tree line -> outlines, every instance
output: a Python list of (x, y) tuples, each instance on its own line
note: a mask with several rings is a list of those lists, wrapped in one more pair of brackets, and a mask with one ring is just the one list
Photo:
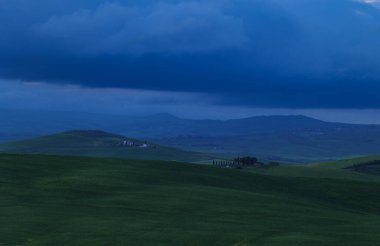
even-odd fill
[(232, 160), (213, 160), (213, 164), (214, 166), (225, 167), (243, 167), (254, 166), (259, 164), (258, 159), (255, 157), (250, 157), (246, 156), (248, 157), (241, 157), (235, 158)]
[(216, 166), (226, 168), (236, 168), (255, 167), (264, 167), (277, 166), (280, 164), (276, 162), (271, 162), (267, 164), (257, 161), (259, 160), (255, 157), (251, 157), (247, 156), (245, 157), (238, 157), (231, 160), (213, 160), (213, 165)]

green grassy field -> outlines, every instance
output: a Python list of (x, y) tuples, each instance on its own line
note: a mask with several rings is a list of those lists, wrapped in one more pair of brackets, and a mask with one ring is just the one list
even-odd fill
[(161, 161), (137, 161), (117, 159), (31, 155), (8, 155), (2, 154), (0, 160), (0, 245), (219, 245), (288, 246), (303, 245), (307, 246), (318, 245), (334, 246), (341, 245), (380, 245), (380, 194), (380, 177), (333, 169), (335, 175), (327, 175), (327, 169), (313, 176), (309, 175), (316, 167), (302, 167), (297, 171), (280, 171), (283, 167), (267, 169), (261, 173)]

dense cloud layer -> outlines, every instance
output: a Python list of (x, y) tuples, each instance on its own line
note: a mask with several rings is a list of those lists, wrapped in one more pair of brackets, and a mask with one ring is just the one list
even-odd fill
[(93, 87), (115, 87), (173, 91), (193, 91), (225, 95), (225, 99), (219, 102), (226, 104), (253, 105), (263, 107), (289, 107), (380, 108), (380, 102), (374, 93), (380, 89), (380, 10), (368, 2), (352, 0), (235, 0), (182, 1), (178, 0), (154, 1), (111, 1), (89, 0), (66, 1), (52, 0), (0, 0), (0, 60), (0, 77), (31, 81), (42, 81), (54, 83), (70, 83)]

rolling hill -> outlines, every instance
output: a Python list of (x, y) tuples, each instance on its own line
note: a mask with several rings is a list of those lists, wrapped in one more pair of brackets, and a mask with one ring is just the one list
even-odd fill
[(250, 172), (267, 175), (282, 176), (300, 178), (304, 177), (313, 178), (338, 179), (348, 180), (367, 181), (375, 181), (379, 180), (378, 173), (374, 172), (361, 172), (353, 167), (361, 166), (365, 167), (374, 163), (378, 163), (380, 159), (380, 156), (364, 156), (366, 157), (361, 157), (341, 160), (337, 161), (317, 163), (313, 164), (301, 165), (282, 165), (275, 168), (267, 169), (251, 169)]
[(195, 151), (205, 152), (228, 156), (243, 155), (241, 154), (257, 156), (262, 159), (293, 163), (308, 163), (335, 160), (360, 156), (373, 155), (380, 154), (380, 129), (374, 128), (370, 130), (358, 128), (341, 128), (335, 130), (331, 129), (312, 132), (313, 131), (299, 131), (279, 133), (268, 133), (238, 136), (213, 137), (191, 136), (182, 136), (174, 138), (156, 139), (153, 141), (169, 146)]
[(80, 130), (76, 131), (72, 131), (36, 138), (29, 140), (4, 143), (0, 144), (0, 152), (7, 153), (49, 154), (60, 155), (100, 156), (105, 157), (120, 157), (132, 159), (159, 160), (171, 160), (192, 162), (209, 160), (211, 156), (197, 152), (185, 151), (178, 149), (159, 145), (143, 141), (101, 131), (89, 130)]
[(0, 154), (0, 245), (84, 245), (148, 245), (267, 246), (364, 246), (380, 244), (380, 198), (378, 194), (380, 187), (380, 177), (363, 174), (344, 169), (313, 166), (288, 166), (266, 169), (255, 169), (244, 171), (162, 161), (133, 161), (124, 159)]
[[(358, 156), (380, 154), (380, 125), (360, 125), (326, 122), (299, 115), (287, 116), (265, 116), (231, 120), (199, 120), (183, 119), (167, 114), (160, 114), (148, 116), (135, 117), (116, 115), (107, 115), (73, 112), (0, 110), (0, 142), (18, 139), (28, 139), (32, 137), (45, 135), (72, 129), (100, 129), (135, 138), (146, 139), (159, 144), (192, 151), (210, 153), (227, 156), (246, 155), (253, 155), (263, 159), (294, 163), (304, 163), (333, 160)], [(24, 123), (26, 118), (28, 123)]]

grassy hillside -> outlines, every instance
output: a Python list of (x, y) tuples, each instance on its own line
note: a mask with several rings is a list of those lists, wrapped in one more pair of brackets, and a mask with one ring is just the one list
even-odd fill
[(212, 245), (295, 246), (299, 245), (314, 246), (364, 246), (380, 244), (380, 197), (378, 192), (380, 188), (380, 181), (378, 177), (359, 174), (370, 179), (350, 177), (347, 170), (332, 169), (335, 175), (328, 177), (320, 174), (310, 178), (302, 168), (296, 177), (288, 174), (280, 175), (277, 169), (268, 169), (266, 174), (262, 174), (197, 165), (191, 165), (159, 161), (130, 161), (122, 159), (112, 159), (26, 155), (0, 155), (0, 241), (0, 245), (170, 245)]
[(149, 143), (147, 148), (136, 146), (131, 147), (123, 145), (124, 141), (132, 142), (137, 145), (141, 145), (146, 143), (140, 140), (132, 139), (119, 135), (112, 134), (100, 131), (71, 131), (47, 136), (29, 140), (0, 144), (0, 152), (7, 153), (45, 154), (70, 155), (109, 157), (125, 157), (131, 159), (160, 160), (172, 160), (192, 162), (207, 160), (211, 158), (209, 155), (190, 151), (186, 151), (175, 148), (167, 147)]
[(317, 162), (329, 160), (336, 160), (358, 156), (373, 155), (380, 154), (380, 128), (365, 129), (367, 128), (342, 128), (323, 130), (297, 131), (286, 133), (271, 133), (240, 136), (216, 137), (200, 137), (188, 136), (159, 140), (157, 141), (163, 144), (188, 150), (219, 154), (234, 155), (237, 153), (241, 155), (253, 155), (258, 156), (262, 159), (276, 160), (285, 162), (304, 163)]
[(326, 162), (313, 164), (303, 165), (282, 165), (274, 168), (266, 169), (250, 169), (249, 171), (254, 173), (261, 174), (277, 176), (298, 177), (318, 178), (337, 179), (349, 180), (366, 181), (378, 181), (380, 177), (365, 174), (354, 169), (351, 167), (360, 166), (364, 166), (372, 163), (376, 161), (380, 160), (380, 156), (369, 156), (367, 157), (363, 157), (341, 160), (333, 162)]
[(353, 158), (351, 159), (341, 160), (333, 162), (329, 162), (319, 163), (311, 165), (311, 166), (316, 167), (326, 168), (335, 169), (342, 169), (350, 167), (356, 165), (370, 162), (378, 160), (380, 160), (380, 156), (366, 156), (364, 157)]

